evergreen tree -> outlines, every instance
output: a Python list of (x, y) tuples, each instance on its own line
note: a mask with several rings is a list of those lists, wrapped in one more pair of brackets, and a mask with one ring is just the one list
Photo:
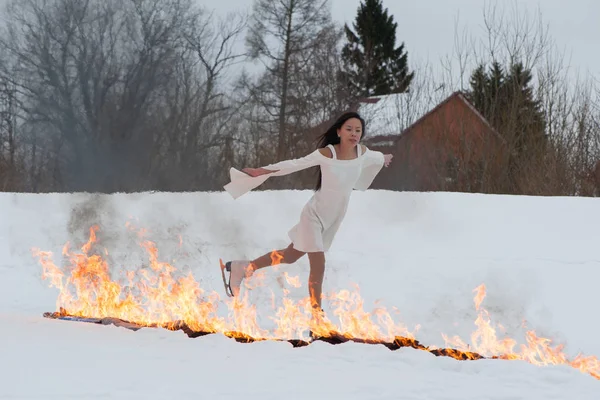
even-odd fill
[(545, 119), (541, 107), (541, 103), (535, 99), (534, 93), (531, 86), (532, 76), (531, 72), (524, 67), (522, 63), (517, 63), (511, 66), (510, 72), (504, 84), (505, 89), (512, 98), (511, 106), (511, 112), (514, 116), (514, 140), (516, 147), (518, 153), (524, 154), (531, 150), (543, 150), (546, 143), (545, 126)]
[(471, 76), (470, 81), (471, 90), (468, 94), (470, 100), (489, 122), (498, 129), (501, 124), (502, 111), (502, 107), (506, 106), (506, 102), (502, 103), (507, 97), (510, 98), (510, 95), (506, 96), (506, 91), (504, 86), (506, 78), (503, 68), (496, 60), (491, 65), (489, 72), (486, 72), (484, 65), (479, 65), (474, 71)]
[(342, 50), (342, 56), (345, 70), (342, 75), (351, 88), (352, 92), (359, 96), (373, 96), (404, 92), (408, 90), (414, 76), (414, 72), (409, 72), (407, 58), (403, 42), (396, 48), (396, 34), (397, 24), (394, 19), (383, 6), (381, 0), (366, 0), (360, 4), (355, 21), (353, 25), (354, 31), (349, 28), (347, 24), (344, 26), (347, 42)]
[(486, 72), (484, 65), (479, 65), (473, 72), (470, 79), (470, 90), (467, 95), (472, 103), (506, 140), (509, 146), (508, 173), (509, 182), (515, 185), (515, 180), (520, 174), (527, 173), (526, 164), (534, 158), (544, 154), (546, 150), (547, 140), (544, 114), (532, 88), (532, 73), (519, 62), (513, 63), (505, 70), (498, 62), (494, 62)]
[(532, 82), (532, 73), (519, 62), (512, 64), (506, 73), (498, 62), (494, 62), (487, 73), (483, 65), (478, 66), (471, 75), (470, 82), (471, 87), (468, 96), (470, 100), (489, 122), (508, 139), (514, 139), (517, 151), (526, 147), (533, 148), (534, 142), (541, 143), (544, 139), (545, 121), (540, 102), (535, 99), (535, 95), (531, 86)]
[(486, 115), (488, 110), (488, 94), (489, 78), (487, 74), (483, 65), (479, 65), (474, 71), (471, 76), (470, 81), (471, 91), (469, 94), (470, 100), (473, 104), (482, 114)]

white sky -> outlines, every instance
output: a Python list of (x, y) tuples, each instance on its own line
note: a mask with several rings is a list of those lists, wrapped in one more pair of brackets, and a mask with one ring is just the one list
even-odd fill
[[(409, 54), (409, 63), (429, 61), (434, 64), (438, 63), (440, 58), (453, 52), (457, 21), (460, 29), (467, 28), (470, 34), (483, 38), (483, 13), (486, 6), (497, 3), (484, 0), (421, 0), (415, 1), (383, 0), (384, 7), (388, 8), (398, 24), (398, 40), (404, 42)], [(498, 4), (504, 4), (509, 14), (512, 7), (517, 6), (520, 11), (534, 13), (538, 10), (542, 13), (543, 19), (548, 26), (550, 34), (562, 51), (566, 54), (569, 65), (574, 69), (573, 73), (592, 74), (600, 81), (600, 54), (598, 42), (600, 38), (600, 0), (499, 0)], [(203, 5), (219, 14), (224, 15), (228, 12), (250, 10), (254, 0), (197, 0)], [(361, 0), (331, 0), (331, 10), (333, 18), (338, 21), (352, 23)], [(8, 0), (0, 0), (1, 7)]]
[[(547, 25), (551, 38), (565, 55), (570, 66), (583, 75), (589, 73), (600, 79), (600, 54), (598, 40), (600, 40), (600, 0), (502, 0), (498, 2), (479, 0), (420, 0), (416, 1), (384, 0), (383, 4), (393, 16), (398, 25), (397, 40), (404, 43), (409, 55), (409, 62), (416, 60), (423, 61), (429, 60), (433, 64), (438, 63), (440, 58), (453, 52), (457, 22), (461, 33), (465, 27), (471, 35), (485, 38), (483, 12), (493, 5), (503, 3), (506, 17), (511, 18), (513, 9), (518, 9), (522, 17), (527, 13), (533, 18), (537, 12), (541, 13), (543, 22)], [(334, 20), (351, 24), (355, 16), (360, 0), (331, 0), (331, 10)], [(251, 10), (253, 0), (197, 0), (202, 4), (220, 14), (224, 14), (231, 11)]]

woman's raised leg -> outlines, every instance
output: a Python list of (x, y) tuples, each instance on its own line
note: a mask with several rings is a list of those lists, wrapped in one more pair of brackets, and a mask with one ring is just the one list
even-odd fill
[[(313, 252), (308, 254), (310, 266), (309, 279), (309, 293), (311, 300), (311, 305), (317, 310), (321, 310), (322, 283), (323, 283), (325, 267), (325, 257), (324, 252)], [(292, 264), (302, 257), (305, 253), (294, 249), (291, 243), (286, 249), (280, 250), (274, 255), (272, 251), (257, 258), (250, 263), (251, 272), (263, 268), (278, 264)]]
[[(229, 296), (238, 296), (243, 279), (248, 278), (257, 270), (263, 268), (279, 264), (290, 264), (295, 262), (302, 257), (305, 253), (294, 249), (291, 243), (288, 248), (269, 252), (251, 261), (241, 260), (230, 261), (221, 266), (226, 292), (229, 288)], [(229, 272), (229, 282), (226, 281), (225, 270)]]
[(300, 251), (293, 248), (293, 244), (291, 244), (285, 249), (278, 250), (275, 252), (269, 252), (251, 261), (250, 263), (253, 271), (263, 268), (279, 264), (291, 264), (295, 262), (301, 258), (305, 253)]

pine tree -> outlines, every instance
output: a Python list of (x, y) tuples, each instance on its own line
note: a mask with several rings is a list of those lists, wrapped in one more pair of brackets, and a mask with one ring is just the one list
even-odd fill
[(523, 154), (533, 149), (543, 150), (546, 141), (545, 128), (545, 121), (540, 102), (535, 99), (533, 90), (531, 87), (532, 76), (531, 72), (524, 67), (522, 63), (517, 63), (512, 65), (508, 76), (505, 83), (506, 90), (509, 92), (513, 99), (512, 104), (512, 111), (515, 116), (515, 131), (514, 136), (517, 152)]
[(467, 95), (474, 105), (484, 116), (494, 126), (509, 139), (514, 139), (515, 149), (518, 153), (523, 149), (539, 144), (544, 140), (545, 122), (540, 103), (535, 97), (532, 87), (532, 74), (519, 61), (513, 64), (505, 71), (498, 62), (494, 62), (487, 73), (483, 65), (479, 65), (471, 75), (470, 83), (471, 89)]
[(408, 56), (403, 43), (396, 47), (396, 34), (397, 24), (394, 20), (393, 16), (388, 14), (388, 10), (383, 8), (381, 0), (366, 0), (359, 5), (352, 31), (346, 23), (344, 27), (347, 41), (342, 51), (342, 56), (345, 69), (343, 77), (351, 88), (352, 92), (359, 96), (374, 96), (406, 92), (409, 88), (415, 73), (408, 70)]
[(494, 127), (502, 124), (500, 119), (502, 107), (506, 105), (502, 103), (506, 96), (506, 90), (504, 86), (506, 78), (503, 68), (496, 60), (491, 65), (489, 73), (485, 71), (485, 67), (482, 63), (474, 70), (471, 76), (470, 81), (471, 90), (468, 94), (470, 100), (474, 105)]
[(488, 96), (489, 78), (487, 74), (483, 65), (479, 65), (474, 71), (471, 76), (470, 81), (471, 90), (470, 95), (470, 100), (473, 104), (482, 114), (486, 115), (489, 107), (488, 102)]
[(471, 75), (470, 84), (470, 90), (467, 95), (472, 103), (506, 140), (510, 148), (507, 170), (509, 180), (513, 185), (517, 176), (527, 171), (526, 165), (532, 159), (541, 155), (546, 151), (547, 139), (545, 132), (545, 119), (540, 102), (536, 99), (532, 86), (532, 73), (519, 62), (515, 62), (505, 69), (497, 62), (493, 62), (488, 72), (483, 65), (479, 65)]

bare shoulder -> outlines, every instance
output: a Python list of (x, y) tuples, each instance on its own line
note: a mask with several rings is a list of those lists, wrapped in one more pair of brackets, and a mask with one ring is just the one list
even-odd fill
[(361, 149), (361, 153), (363, 153), (367, 151), (367, 147), (365, 145), (361, 144), (360, 143)]
[(320, 148), (319, 151), (321, 154), (328, 158), (333, 158), (333, 155), (330, 149), (326, 147), (327, 148)]

